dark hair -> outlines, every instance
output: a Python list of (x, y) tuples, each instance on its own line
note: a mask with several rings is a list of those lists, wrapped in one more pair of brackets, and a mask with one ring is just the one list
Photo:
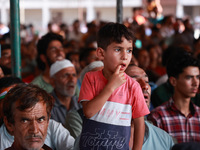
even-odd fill
[(138, 58), (139, 57), (141, 52), (144, 51), (148, 52), (147, 49), (143, 48), (137, 49), (139, 48), (134, 48), (133, 53), (133, 54), (137, 60)]
[(75, 55), (79, 55), (80, 57), (80, 53), (76, 51), (73, 51), (66, 54), (66, 59), (69, 59), (71, 62), (71, 56)]
[(6, 75), (11, 75), (12, 73), (12, 72), (11, 68), (9, 68), (5, 66), (0, 65), (1, 68), (5, 76)]
[(39, 69), (44, 70), (45, 68), (45, 63), (40, 59), (40, 55), (43, 54), (46, 56), (46, 52), (48, 47), (50, 43), (51, 42), (56, 40), (61, 42), (63, 45), (63, 37), (61, 35), (54, 33), (50, 32), (48, 33), (41, 37), (42, 38), (38, 41), (37, 46), (37, 50), (38, 54), (36, 59), (38, 66)]
[(169, 59), (168, 60), (166, 68), (167, 70), (168, 77), (171, 77), (172, 76), (176, 78), (181, 74), (186, 67), (192, 66), (199, 67), (199, 63), (198, 60), (194, 58), (191, 54), (192, 53), (187, 52), (182, 48), (183, 49), (179, 48), (181, 49), (177, 49), (177, 51), (171, 55)]
[(125, 37), (128, 41), (132, 40), (134, 45), (135, 41), (135, 38), (131, 30), (126, 27), (125, 25), (117, 23), (108, 23), (102, 27), (98, 32), (97, 37), (97, 43), (98, 47), (100, 47), (105, 50), (106, 50), (107, 46), (111, 44), (112, 42), (121, 43), (122, 41), (122, 37)]
[(92, 51), (96, 51), (96, 49), (95, 48), (85, 47), (80, 49), (80, 54), (79, 61), (87, 61), (87, 59), (89, 56), (89, 55)]
[(8, 49), (11, 49), (11, 45), (9, 44), (2, 44), (1, 47), (1, 51)]
[(168, 61), (170, 57), (170, 56), (174, 55), (175, 52), (175, 55), (178, 51), (182, 51), (184, 49), (180, 46), (178, 46), (170, 45), (164, 52), (163, 50), (162, 61), (162, 65), (165, 66), (166, 66)]
[(0, 78), (0, 89), (8, 87), (15, 84), (22, 83), (24, 82), (20, 79), (21, 78), (9, 76), (7, 77)]
[(44, 90), (35, 85), (31, 84), (19, 83), (21, 84), (18, 84), (9, 91), (6, 96), (3, 103), (3, 111), (4, 115), (7, 118), (8, 122), (14, 124), (14, 114), (13, 107), (16, 102), (19, 102), (19, 106), (17, 108), (18, 110), (23, 111), (34, 106), (39, 102), (43, 102), (47, 105), (46, 106), (48, 117), (49, 120), (50, 115), (54, 100), (53, 97)]

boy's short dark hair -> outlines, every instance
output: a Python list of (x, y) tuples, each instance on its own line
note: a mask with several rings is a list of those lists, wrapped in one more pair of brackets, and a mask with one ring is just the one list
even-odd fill
[(132, 40), (134, 45), (135, 41), (135, 38), (132, 31), (125, 26), (125, 25), (117, 23), (111, 23), (113, 22), (109, 23), (108, 23), (101, 28), (100, 29), (98, 32), (97, 37), (97, 43), (98, 47), (100, 47), (105, 50), (106, 50), (107, 46), (114, 42), (119, 43), (123, 42), (122, 41), (122, 37), (125, 37), (128, 41)]
[(188, 52), (181, 48), (178, 48), (176, 52), (172, 54), (168, 60), (166, 68), (167, 70), (168, 77), (173, 77), (178, 78), (179, 74), (181, 74), (186, 67), (192, 66), (197, 67), (199, 68), (199, 64), (198, 60), (194, 58), (191, 54), (191, 53)]
[(63, 37), (61, 35), (54, 33), (50, 32), (48, 33), (41, 37), (42, 38), (38, 41), (37, 46), (37, 50), (38, 54), (36, 59), (38, 66), (39, 69), (43, 70), (45, 69), (45, 65), (40, 58), (41, 53), (42, 54), (46, 55), (46, 52), (48, 47), (50, 43), (51, 42), (55, 40), (60, 41), (62, 44), (63, 46)]

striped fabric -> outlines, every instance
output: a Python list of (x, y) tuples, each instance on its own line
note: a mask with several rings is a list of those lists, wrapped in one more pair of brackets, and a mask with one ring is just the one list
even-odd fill
[[(81, 150), (97, 149), (100, 150), (129, 150), (130, 131), (131, 121), (132, 118), (136, 118), (144, 116), (149, 113), (149, 111), (145, 102), (143, 94), (139, 84), (134, 80), (125, 74), (127, 81), (115, 90), (98, 113), (97, 113), (92, 117), (88, 119), (85, 118), (83, 122), (83, 126), (79, 145)], [(86, 74), (83, 80), (81, 87), (79, 98), (79, 102), (84, 101), (89, 101), (93, 99), (97, 95), (98, 95), (108, 82), (103, 75), (101, 70), (97, 72), (90, 72)]]

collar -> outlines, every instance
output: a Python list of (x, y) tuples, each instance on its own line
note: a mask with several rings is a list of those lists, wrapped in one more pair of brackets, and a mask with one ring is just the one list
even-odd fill
[[(61, 103), (57, 96), (55, 92), (55, 90), (53, 90), (51, 94), (54, 98), (55, 100), (54, 107), (62, 107), (67, 108), (62, 104)], [(75, 107), (76, 103), (75, 105), (75, 101), (77, 101), (77, 97), (76, 96), (72, 96), (71, 99), (70, 108), (71, 108)]]
[[(177, 108), (174, 103), (174, 101), (171, 97), (170, 99), (169, 101), (168, 105), (169, 103), (169, 108), (174, 111), (178, 112), (182, 114)], [(196, 113), (195, 106), (191, 100), (190, 101), (190, 107), (189, 105), (190, 109), (190, 114), (187, 116), (194, 116)]]

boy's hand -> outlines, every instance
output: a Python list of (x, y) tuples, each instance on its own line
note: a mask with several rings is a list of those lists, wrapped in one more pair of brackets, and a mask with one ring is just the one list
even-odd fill
[(109, 83), (108, 83), (111, 87), (113, 90), (114, 90), (120, 86), (124, 83), (126, 82), (126, 78), (125, 77), (124, 72), (120, 72), (121, 66), (120, 64), (119, 67), (118, 65), (115, 71), (109, 80)]

